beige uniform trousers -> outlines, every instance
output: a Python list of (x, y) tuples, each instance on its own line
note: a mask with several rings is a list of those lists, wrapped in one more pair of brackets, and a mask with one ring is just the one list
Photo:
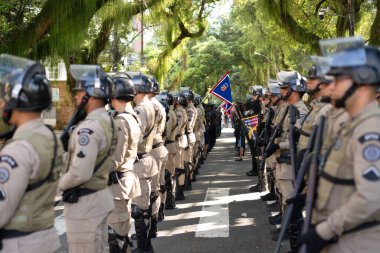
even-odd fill
[(277, 165), (276, 172), (276, 184), (282, 196), (282, 201), (285, 206), (286, 204), (286, 200), (292, 197), (294, 192), (294, 186), (292, 176), (290, 176), (292, 170), (291, 165), (284, 163), (282, 163)]
[(65, 203), (64, 216), (65, 216), (67, 236), (69, 251), (71, 253), (100, 253), (107, 252), (108, 244), (108, 229), (106, 221), (114, 206), (113, 197), (108, 188), (96, 192), (79, 198), (78, 202), (73, 204)]
[(60, 248), (60, 244), (58, 236), (54, 227), (49, 229), (40, 231), (32, 233), (26, 236), (8, 239), (2, 239), (3, 247), (0, 251), (2, 253), (51, 253), (56, 251)]
[(107, 219), (107, 223), (110, 227), (114, 229), (117, 234), (124, 236), (128, 235), (130, 229), (131, 213), (131, 200), (124, 199), (118, 200), (114, 199), (115, 208), (113, 209), (111, 213)]
[(140, 181), (141, 195), (132, 199), (132, 204), (136, 205), (137, 206), (142, 210), (146, 210), (149, 208), (150, 204), (150, 198), (151, 188), (152, 178), (140, 178), (139, 181)]

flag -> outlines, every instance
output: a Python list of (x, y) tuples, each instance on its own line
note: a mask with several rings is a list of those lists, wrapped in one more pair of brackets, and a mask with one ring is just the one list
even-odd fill
[(231, 109), (232, 109), (232, 104), (231, 104), (228, 102), (224, 101), (222, 107), (226, 114), (229, 114)]
[(243, 122), (248, 131), (248, 135), (250, 139), (254, 139), (257, 130), (258, 122), (258, 115), (253, 115), (255, 116), (252, 116), (245, 118), (242, 119)]
[(230, 83), (229, 76), (229, 72), (227, 72), (219, 81), (210, 91), (210, 93), (221, 99), (230, 103), (231, 105), (232, 103), (232, 96)]

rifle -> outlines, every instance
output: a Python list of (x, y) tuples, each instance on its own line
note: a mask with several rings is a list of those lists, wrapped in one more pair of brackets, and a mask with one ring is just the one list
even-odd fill
[[(295, 189), (293, 194), (292, 199), (295, 199), (301, 193), (305, 174), (309, 164), (310, 156), (312, 153), (313, 147), (315, 142), (316, 136), (318, 130), (318, 126), (316, 125), (315, 125), (312, 130), (310, 138), (308, 142), (307, 148), (303, 155), (302, 160), (302, 162), (300, 166), (300, 169), (295, 182)], [(286, 231), (289, 225), (292, 218), (294, 208), (295, 204), (296, 203), (292, 202), (287, 205), (287, 206), (284, 217), (281, 227), (281, 229), (278, 240), (276, 244), (276, 246), (275, 253), (279, 253), (280, 252), (281, 244), (284, 238), (285, 234)]]
[(293, 172), (293, 178), (295, 179), (297, 175), (296, 162), (296, 141), (294, 137), (295, 129), (295, 125), (297, 118), (297, 114), (298, 112), (296, 108), (292, 105), (290, 105), (289, 108), (289, 114), (290, 118), (289, 127), (289, 143), (290, 151), (291, 165)]
[(60, 137), (60, 139), (63, 145), (64, 150), (67, 151), (68, 149), (68, 144), (71, 131), (71, 128), (77, 124), (81, 121), (86, 117), (86, 113), (84, 109), (89, 99), (89, 96), (85, 95), (83, 97), (81, 102), (72, 116), (70, 120), (64, 129)]
[(259, 180), (260, 192), (262, 191), (263, 185), (263, 175), (265, 167), (265, 161), (268, 156), (268, 151), (271, 146), (274, 142), (282, 128), (282, 125), (287, 115), (289, 110), (289, 106), (287, 106), (283, 115), (278, 125), (276, 125), (276, 126), (263, 153), (261, 163), (260, 161), (259, 172), (258, 170), (259, 176)]
[[(314, 204), (314, 200), (316, 189), (319, 164), (323, 139), (325, 123), (326, 117), (322, 116), (319, 124), (318, 131), (316, 137), (316, 141), (314, 147), (314, 152), (309, 172), (308, 177), (306, 201), (305, 209), (306, 211), (306, 217), (302, 228), (301, 235), (305, 234), (309, 229), (311, 224), (312, 212)], [(299, 252), (304, 253), (309, 252), (305, 243), (300, 248)]]

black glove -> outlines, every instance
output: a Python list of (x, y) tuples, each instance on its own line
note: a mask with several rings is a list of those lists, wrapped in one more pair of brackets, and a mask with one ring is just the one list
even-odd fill
[(285, 202), (288, 204), (293, 204), (293, 206), (292, 219), (294, 220), (302, 216), (302, 209), (304, 208), (306, 199), (306, 195), (304, 192), (303, 194), (299, 194), (292, 198), (287, 199)]
[(278, 137), (282, 137), (281, 136), (283, 132), (283, 128), (281, 127), (279, 127), (279, 130), (277, 132), (276, 138)]
[(271, 143), (271, 144), (265, 151), (264, 156), (267, 157), (268, 157), (275, 153), (276, 150), (279, 149), (279, 144), (277, 144)]
[(308, 231), (308, 232), (304, 234), (299, 237), (299, 241), (300, 245), (305, 244), (306, 244), (309, 253), (317, 253), (321, 252), (321, 251), (327, 243), (328, 241), (325, 240), (319, 236), (315, 228), (313, 228)]

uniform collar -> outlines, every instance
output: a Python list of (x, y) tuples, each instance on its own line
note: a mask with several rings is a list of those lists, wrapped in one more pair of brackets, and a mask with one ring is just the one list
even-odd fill
[(100, 114), (98, 113), (106, 112), (105, 108), (103, 107), (99, 107), (101, 108), (98, 108), (92, 111), (87, 115), (89, 116), (95, 114)]
[(23, 124), (18, 127), (17, 128), (14, 134), (14, 138), (15, 137), (20, 133), (27, 131), (32, 130), (44, 125), (43, 120), (40, 118), (38, 118), (27, 122)]

